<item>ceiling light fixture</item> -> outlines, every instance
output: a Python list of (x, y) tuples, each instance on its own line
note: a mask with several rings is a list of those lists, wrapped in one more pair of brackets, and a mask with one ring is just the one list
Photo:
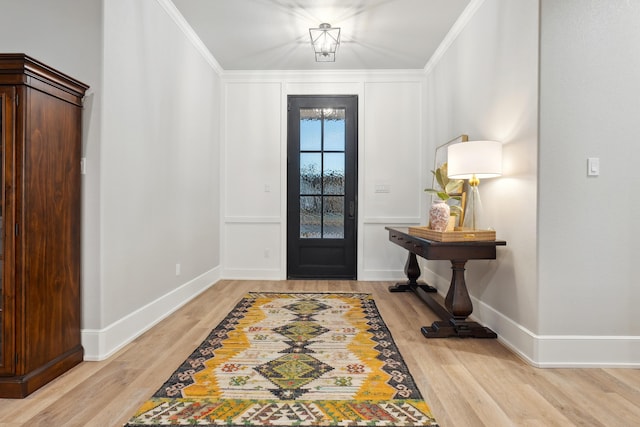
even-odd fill
[(310, 28), (309, 30), (311, 41), (315, 54), (316, 62), (335, 62), (335, 54), (340, 42), (340, 27), (333, 28), (327, 23), (321, 23), (319, 28)]

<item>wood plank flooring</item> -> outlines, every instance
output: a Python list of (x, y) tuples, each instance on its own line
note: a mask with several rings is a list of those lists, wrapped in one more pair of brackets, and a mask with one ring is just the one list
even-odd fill
[(0, 399), (0, 427), (27, 426), (65, 427), (78, 426), (110, 427), (123, 425), (141, 404), (154, 393), (178, 366), (223, 318), (245, 293), (252, 291), (366, 292), (371, 293), (425, 399), (441, 427), (512, 426), (582, 426), (623, 427), (640, 425), (640, 369), (537, 369), (524, 362), (495, 340), (459, 339), (423, 339), (419, 328), (437, 320), (427, 306), (411, 293), (388, 293), (389, 282), (323, 281), (221, 281), (107, 360), (100, 362), (85, 362), (23, 400)]

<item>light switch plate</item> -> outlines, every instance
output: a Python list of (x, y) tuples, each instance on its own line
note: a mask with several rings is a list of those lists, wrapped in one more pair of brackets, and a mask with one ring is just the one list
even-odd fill
[(595, 157), (591, 157), (587, 159), (587, 175), (590, 176), (599, 176), (600, 172), (600, 159)]

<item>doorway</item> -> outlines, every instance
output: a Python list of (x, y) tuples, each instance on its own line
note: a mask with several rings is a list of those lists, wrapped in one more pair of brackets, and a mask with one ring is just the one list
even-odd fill
[(357, 95), (336, 96), (292, 95), (288, 97), (288, 114), (287, 135), (288, 139), (287, 202), (287, 277), (291, 279), (356, 279), (357, 215)]

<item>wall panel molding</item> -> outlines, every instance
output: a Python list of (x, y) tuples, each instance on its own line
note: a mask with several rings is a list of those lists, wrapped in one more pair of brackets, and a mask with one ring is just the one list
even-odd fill
[(280, 217), (264, 216), (266, 217), (256, 216), (229, 216), (224, 218), (224, 222), (227, 224), (279, 224), (283, 222), (283, 219)]

